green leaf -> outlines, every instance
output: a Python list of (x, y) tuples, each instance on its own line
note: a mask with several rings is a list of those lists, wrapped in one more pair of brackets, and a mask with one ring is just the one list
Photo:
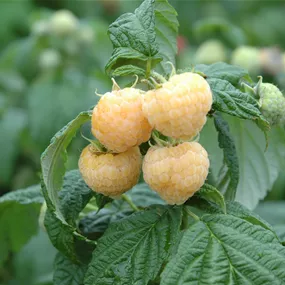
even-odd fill
[(120, 16), (115, 22), (110, 25), (108, 32), (109, 36), (114, 48), (112, 56), (106, 67), (107, 72), (114, 70), (122, 65), (136, 65), (142, 68), (148, 65), (149, 67), (153, 66), (163, 59), (157, 55), (159, 51), (156, 41), (155, 25), (154, 0), (145, 0), (135, 11), (134, 13), (127, 13)]
[[(254, 225), (260, 226), (267, 230), (271, 231), (275, 234), (273, 227), (267, 222), (255, 213), (249, 210), (245, 207), (237, 202), (229, 202), (226, 204), (227, 208), (227, 215), (232, 215), (232, 216), (240, 218)], [(223, 212), (221, 208), (216, 206), (212, 204), (209, 206), (210, 205), (200, 204), (196, 207), (207, 213), (222, 214), (223, 214)]]
[(219, 175), (219, 179), (217, 188), (224, 194), (227, 199), (231, 201), (235, 200), (236, 193), (238, 185), (239, 179), (239, 164), (235, 144), (230, 132), (228, 124), (219, 114), (215, 113), (214, 116), (214, 121), (216, 129), (218, 133), (219, 147), (223, 149), (224, 157), (224, 163)]
[(44, 223), (46, 229), (53, 246), (61, 252), (70, 259), (75, 262), (77, 261), (77, 256), (75, 252), (75, 237), (73, 233), (77, 230), (76, 229), (69, 225), (64, 223), (56, 216), (55, 212), (51, 211), (52, 210), (47, 209), (45, 216)]
[(220, 79), (225, 80), (229, 82), (234, 85), (238, 84), (241, 78), (248, 75), (248, 72), (244, 69), (240, 67), (221, 62), (217, 62), (219, 63), (210, 64), (212, 65), (199, 64), (195, 66), (195, 72), (200, 72), (206, 75), (207, 78), (212, 79)]
[(98, 84), (98, 80), (92, 80), (84, 76), (77, 71), (65, 71), (63, 75), (52, 74), (44, 75), (33, 83), (28, 91), (29, 128), (33, 139), (40, 147), (43, 151), (54, 134), (63, 127), (79, 113), (90, 108), (96, 104), (99, 97), (94, 94), (96, 88), (101, 92), (106, 90), (104, 84)]
[(93, 195), (92, 191), (88, 187), (82, 179), (78, 170), (68, 171), (64, 178), (62, 189), (59, 193), (59, 208), (63, 217), (64, 223), (53, 210), (52, 208), (48, 209), (46, 213), (44, 223), (49, 236), (53, 245), (66, 256), (76, 263), (80, 258), (80, 257), (76, 249), (76, 244), (81, 241), (88, 243), (93, 243), (88, 240), (77, 232), (76, 224), (79, 213), (82, 211)]
[(79, 214), (93, 196), (93, 192), (86, 184), (82, 178), (79, 170), (73, 170), (66, 173), (64, 177), (63, 183), (63, 187), (59, 193), (60, 205), (61, 212), (67, 222), (71, 225), (76, 226), (76, 220)]
[(197, 193), (197, 195), (201, 198), (213, 203), (219, 206), (226, 215), (226, 203), (225, 203), (223, 195), (214, 187), (213, 186), (208, 184), (204, 184), (201, 188)]
[(142, 208), (148, 207), (155, 204), (158, 205), (165, 205), (165, 203), (160, 197), (157, 193), (150, 189), (148, 185), (145, 183), (139, 183), (130, 190), (132, 191), (127, 192), (127, 194), (138, 207), (144, 207)]
[(137, 75), (143, 77), (145, 77), (145, 70), (142, 68), (138, 67), (134, 65), (124, 65), (117, 68), (116, 68), (114, 72), (112, 72), (112, 76), (122, 76), (133, 75)]
[(285, 241), (285, 215), (284, 217), (285, 202), (283, 201), (265, 201), (267, 202), (260, 203), (256, 209), (255, 208), (255, 212), (272, 225), (281, 241)]
[(163, 59), (160, 65), (162, 70), (165, 74), (170, 74), (172, 70), (171, 71), (171, 66), (166, 62), (171, 62), (175, 67), (175, 57), (177, 53), (177, 42), (178, 30), (179, 24), (177, 18), (177, 13), (173, 7), (169, 4), (167, 0), (155, 0), (155, 23), (156, 41), (159, 47), (159, 54)]
[(218, 111), (219, 111), (238, 117), (242, 119), (254, 120), (258, 120), (266, 122), (259, 109), (257, 101), (250, 95), (241, 91), (236, 88), (229, 82), (225, 80), (219, 79), (207, 79), (213, 93), (214, 98), (213, 99), (213, 108)]
[(20, 252), (16, 254), (13, 258), (13, 283), (11, 284), (45, 285), (52, 284), (53, 274), (53, 267), (54, 259), (56, 255), (56, 249), (52, 245), (46, 233), (40, 230), (36, 236), (32, 237), (28, 243), (22, 248)]
[(63, 255), (59, 253), (56, 256), (54, 266), (55, 270), (53, 279), (54, 285), (82, 285), (83, 283), (86, 267), (85, 265), (78, 265), (73, 263), (67, 258)]
[[(251, 210), (255, 208), (260, 200), (264, 199), (268, 191), (272, 189), (274, 183), (279, 175), (283, 175), (285, 166), (285, 129), (278, 127), (272, 128), (268, 133), (269, 145), (267, 151), (264, 150), (266, 144), (264, 136), (260, 130), (251, 122), (238, 119), (227, 115), (225, 119), (229, 124), (230, 130), (235, 143), (239, 162), (239, 167), (240, 175), (238, 187), (236, 195), (236, 200), (243, 204)], [(212, 120), (208, 120), (206, 125), (202, 130), (200, 142), (211, 155), (210, 156), (212, 174), (217, 181), (218, 172), (223, 163), (223, 155), (218, 145), (217, 134)]]
[[(46, 196), (46, 200), (49, 199), (55, 208), (58, 216), (64, 221), (64, 219), (60, 211), (58, 197), (58, 192), (61, 188), (65, 171), (65, 164), (67, 157), (66, 153), (66, 149), (79, 128), (83, 124), (90, 120), (90, 112), (82, 112), (72, 121), (57, 133), (52, 139), (51, 143), (42, 155), (41, 158), (42, 175), (45, 186), (43, 189), (43, 191)], [(47, 204), (49, 208), (49, 204), (47, 200)]]
[(27, 121), (26, 115), (23, 111), (19, 109), (11, 108), (1, 117), (0, 124), (0, 134), (1, 132), (0, 141), (0, 161), (1, 165), (0, 170), (0, 184), (4, 185), (9, 184), (15, 165), (17, 158), (18, 153), (19, 155), (19, 147), (20, 137), (23, 130), (26, 125)]
[(93, 240), (98, 239), (106, 230), (110, 224), (132, 214), (134, 210), (131, 210), (122, 203), (122, 201), (114, 201), (110, 207), (103, 208), (98, 212), (92, 212), (87, 215), (80, 221), (79, 226), (80, 231), (86, 236)]
[(148, 284), (149, 280), (154, 280), (159, 272), (160, 268), (165, 261), (168, 255), (169, 248), (174, 242), (179, 232), (181, 221), (182, 211), (181, 207), (157, 206), (144, 211), (138, 212), (118, 222), (112, 223), (103, 236), (98, 242), (98, 245), (93, 254), (93, 257), (87, 271), (84, 284), (88, 285), (125, 284)]
[(281, 128), (274, 128), (268, 133), (269, 141), (269, 146), (266, 152), (264, 151), (265, 141), (262, 133), (252, 122), (242, 121), (232, 118), (227, 118), (233, 137), (234, 137), (240, 165), (240, 176), (236, 199), (238, 201), (246, 206), (250, 209), (254, 209), (257, 205), (259, 200), (263, 200), (267, 193), (267, 192), (271, 190), (273, 185), (279, 174), (284, 172), (285, 150), (285, 131)]
[(186, 284), (240, 284), (261, 284), (265, 285), (274, 284), (282, 284), (285, 279), (285, 274), (284, 270), (285, 262), (285, 248), (281, 245), (276, 237), (272, 232), (241, 219), (230, 215), (216, 214), (203, 215), (201, 219), (193, 224), (186, 230), (178, 247), (177, 253), (166, 266), (162, 274), (161, 285)]
[(14, 191), (0, 197), (0, 225), (1, 229), (0, 236), (0, 265), (7, 258), (10, 250), (16, 252), (20, 250), (37, 231), (38, 227), (38, 214), (40, 210), (40, 206), (44, 200), (40, 191), (40, 186), (32, 186), (26, 189)]

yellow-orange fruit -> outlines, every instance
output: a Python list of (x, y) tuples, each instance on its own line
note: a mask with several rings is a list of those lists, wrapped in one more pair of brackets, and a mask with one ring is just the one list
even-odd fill
[(148, 121), (144, 116), (142, 110), (142, 91), (134, 88), (126, 88), (121, 90), (106, 93), (100, 100), (93, 110), (92, 121), (92, 133), (102, 144), (110, 150), (117, 152), (123, 152), (132, 147), (140, 145), (143, 142), (147, 141), (150, 137), (152, 129)]
[(206, 122), (206, 114), (210, 111), (212, 103), (212, 95), (209, 84), (207, 82), (202, 76), (194, 73), (187, 72), (179, 75), (175, 75), (167, 82), (163, 84), (161, 88), (155, 90), (151, 90), (146, 93), (144, 97), (143, 111), (150, 124), (164, 135), (181, 139), (189, 139), (198, 134)]
[(139, 178), (141, 168), (142, 158), (138, 147), (134, 147), (125, 152), (117, 154), (109, 153), (97, 153), (92, 150), (92, 145), (89, 145), (84, 148), (81, 154), (78, 165), (82, 176), (87, 185), (94, 191), (114, 198), (118, 197), (122, 194), (130, 189), (135, 185), (136, 185)]
[(179, 205), (182, 204), (196, 192), (204, 183), (208, 174), (209, 164), (208, 154), (204, 148), (197, 142), (185, 142), (181, 144), (173, 147), (164, 147), (154, 146), (149, 149), (144, 159), (143, 166), (144, 179), (148, 185), (160, 195), (163, 200), (172, 205), (175, 204)]

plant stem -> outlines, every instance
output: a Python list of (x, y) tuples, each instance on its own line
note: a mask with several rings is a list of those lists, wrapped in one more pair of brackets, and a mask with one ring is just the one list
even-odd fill
[(129, 204), (131, 208), (135, 211), (139, 211), (138, 207), (134, 204), (132, 200), (125, 194), (123, 194), (122, 197), (123, 200)]

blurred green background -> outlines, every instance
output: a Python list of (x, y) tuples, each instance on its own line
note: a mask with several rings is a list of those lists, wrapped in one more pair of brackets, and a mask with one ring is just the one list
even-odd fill
[[(68, 0), (0, 0), (0, 196), (8, 192), (39, 183), (40, 156), (54, 134), (81, 111), (88, 109), (96, 104), (98, 99), (94, 92), (105, 93), (111, 86), (110, 78), (105, 74), (104, 67), (112, 53), (112, 47), (107, 34), (108, 25), (123, 13), (134, 11), (141, 1), (105, 0), (92, 1)], [(219, 61), (223, 61), (239, 65), (248, 69), (253, 78), (261, 74), (265, 80), (277, 84), (281, 90), (285, 90), (285, 30), (284, 25), (285, 1), (193, 1), (171, 0), (170, 3), (177, 9), (180, 26), (180, 34), (177, 40), (178, 47), (177, 68), (184, 68), (199, 63), (210, 64)], [(52, 264), (56, 252), (50, 244), (44, 231), (38, 230), (36, 235), (23, 246), (4, 249), (0, 248), (0, 284), (27, 285), (52, 284)], [(266, 200), (285, 200), (285, 172), (274, 174), (272, 190)], [(79, 154), (85, 142), (79, 135), (73, 142), (69, 150), (68, 170), (76, 168)], [(4, 209), (0, 209), (0, 220), (1, 232), (10, 223)], [(211, 135), (210, 127), (206, 127), (204, 138)], [(5, 234), (0, 234), (0, 242), (6, 239)], [(88, 129), (83, 129), (82, 133), (88, 133)], [(19, 230), (15, 234), (22, 235)]]

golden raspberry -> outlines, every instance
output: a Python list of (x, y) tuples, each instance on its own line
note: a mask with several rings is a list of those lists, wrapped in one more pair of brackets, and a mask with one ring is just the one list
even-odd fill
[(127, 88), (120, 90), (106, 93), (100, 100), (96, 107), (94, 108), (92, 118), (92, 133), (102, 144), (110, 150), (117, 152), (123, 152), (132, 147), (137, 146), (146, 141), (150, 138), (152, 128), (143, 114), (142, 109), (142, 91), (134, 88)]
[(83, 149), (79, 161), (79, 169), (86, 184), (94, 191), (114, 198), (119, 196), (130, 189), (135, 185), (136, 185), (139, 178), (142, 160), (139, 148), (138, 147), (134, 147), (125, 152), (117, 154), (109, 153), (97, 153), (92, 150), (92, 145), (89, 145)]
[(185, 142), (177, 146), (171, 147), (162, 147), (154, 146), (149, 149), (144, 159), (143, 166), (144, 179), (148, 185), (160, 195), (167, 203), (172, 205), (175, 204), (179, 205), (184, 203), (189, 198), (197, 191), (198, 191), (203, 184), (208, 174), (209, 162), (208, 156), (206, 151), (198, 142)]
[(209, 86), (206, 80), (201, 76), (197, 74), (188, 72), (171, 77), (169, 81), (163, 84), (161, 88), (155, 90), (151, 90), (146, 93), (144, 97), (143, 112), (148, 119), (150, 124), (164, 135), (181, 139), (189, 139), (198, 134), (206, 122), (206, 114), (210, 111), (212, 103), (212, 94)]

